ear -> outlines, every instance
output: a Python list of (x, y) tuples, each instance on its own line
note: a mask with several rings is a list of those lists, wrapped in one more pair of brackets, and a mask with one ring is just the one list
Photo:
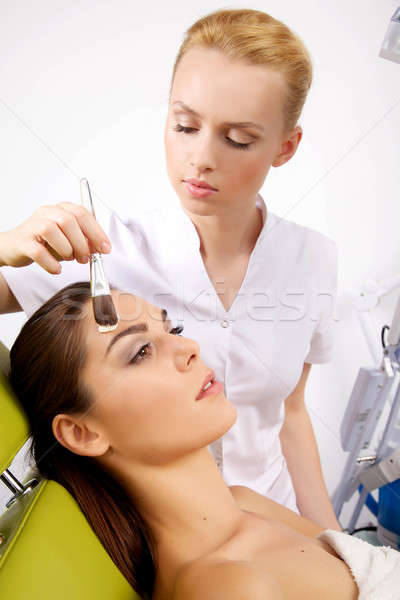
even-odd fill
[(110, 445), (108, 441), (99, 428), (98, 430), (96, 425), (85, 419), (83, 415), (63, 414), (59, 414), (54, 417), (52, 424), (53, 434), (59, 443), (74, 453), (85, 456), (99, 456), (104, 454), (108, 449)]
[(293, 130), (287, 135), (283, 139), (279, 153), (276, 156), (271, 166), (277, 167), (282, 165), (286, 163), (295, 153), (302, 137), (303, 133), (301, 126), (296, 126), (294, 130)]

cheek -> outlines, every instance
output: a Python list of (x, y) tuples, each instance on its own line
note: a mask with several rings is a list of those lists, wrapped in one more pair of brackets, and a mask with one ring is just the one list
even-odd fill
[(173, 125), (171, 121), (171, 123), (167, 124), (164, 135), (164, 142), (166, 158), (167, 165), (174, 167), (180, 156), (183, 150), (181, 141), (178, 134), (172, 130)]
[(153, 447), (155, 441), (160, 433), (164, 421), (165, 428), (169, 427), (169, 423), (165, 423), (165, 415), (161, 415), (159, 399), (145, 390), (140, 390), (140, 386), (135, 385), (135, 387), (120, 388), (118, 395), (113, 394), (103, 402), (98, 412), (110, 444), (115, 454), (124, 457), (139, 458), (145, 450)]
[(172, 140), (170, 135), (167, 135), (165, 146), (165, 158), (167, 171), (169, 176), (173, 178), (176, 176), (176, 172), (178, 171), (180, 163), (181, 163), (180, 154), (174, 140)]
[(188, 421), (191, 417), (191, 413), (187, 398), (187, 392), (179, 387), (166, 389), (165, 378), (159, 381), (153, 377), (149, 386), (149, 375), (142, 378), (136, 374), (134, 380), (129, 375), (124, 379), (115, 375), (114, 380), (119, 379), (118, 383), (100, 398), (96, 407), (97, 416), (102, 423), (109, 441), (116, 455), (149, 463), (164, 461), (182, 441), (182, 436), (187, 430)]
[(166, 387), (164, 378), (153, 377), (149, 387), (149, 376), (142, 378), (135, 376), (134, 381), (129, 375), (123, 381), (120, 374), (117, 387), (116, 382), (118, 376), (114, 375), (114, 387), (104, 392), (97, 402), (97, 415), (104, 428), (116, 460), (131, 461), (143, 464), (156, 465), (165, 464), (213, 442), (225, 433), (233, 424), (236, 419), (236, 408), (226, 400), (225, 396), (198, 405), (191, 399), (186, 386), (172, 379)]
[[(249, 151), (249, 156), (246, 156), (242, 161), (239, 168), (237, 167), (232, 169), (233, 176), (232, 177), (231, 182), (234, 188), (240, 185), (240, 189), (247, 188), (257, 190), (260, 188), (268, 172), (271, 162), (270, 157), (265, 153), (256, 156)], [(247, 151), (237, 151), (244, 153)]]
[(132, 424), (136, 423), (140, 420), (141, 414), (141, 402), (146, 387), (139, 377), (133, 377), (132, 370), (127, 367), (123, 371), (105, 367), (97, 376), (92, 378), (90, 388), (95, 399), (93, 406), (93, 414), (101, 423), (112, 445), (118, 445), (118, 440), (124, 441), (130, 437), (125, 434), (132, 428)]

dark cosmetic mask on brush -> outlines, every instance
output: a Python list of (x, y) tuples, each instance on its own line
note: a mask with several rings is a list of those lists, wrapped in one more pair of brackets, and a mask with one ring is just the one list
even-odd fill
[[(90, 287), (95, 320), (98, 325), (99, 332), (104, 333), (116, 329), (119, 319), (112, 298), (108, 282), (105, 276), (101, 255), (101, 253), (96, 252), (90, 255)], [(89, 185), (87, 179), (83, 178), (80, 182), (81, 200), (82, 204), (96, 219)]]

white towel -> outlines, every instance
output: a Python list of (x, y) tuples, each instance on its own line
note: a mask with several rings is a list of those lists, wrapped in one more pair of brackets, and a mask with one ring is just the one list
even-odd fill
[(339, 531), (328, 529), (317, 536), (321, 541), (327, 542), (348, 565), (359, 588), (358, 600), (400, 600), (400, 552), (388, 546), (375, 546), (361, 539)]

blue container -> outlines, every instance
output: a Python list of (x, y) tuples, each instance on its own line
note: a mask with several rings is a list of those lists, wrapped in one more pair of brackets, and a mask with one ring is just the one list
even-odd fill
[[(378, 523), (378, 535), (381, 540), (395, 548), (400, 549), (400, 478), (379, 488), (378, 503), (369, 493), (366, 499), (365, 504), (373, 514), (377, 517)], [(362, 491), (362, 485), (359, 485), (359, 491)]]

